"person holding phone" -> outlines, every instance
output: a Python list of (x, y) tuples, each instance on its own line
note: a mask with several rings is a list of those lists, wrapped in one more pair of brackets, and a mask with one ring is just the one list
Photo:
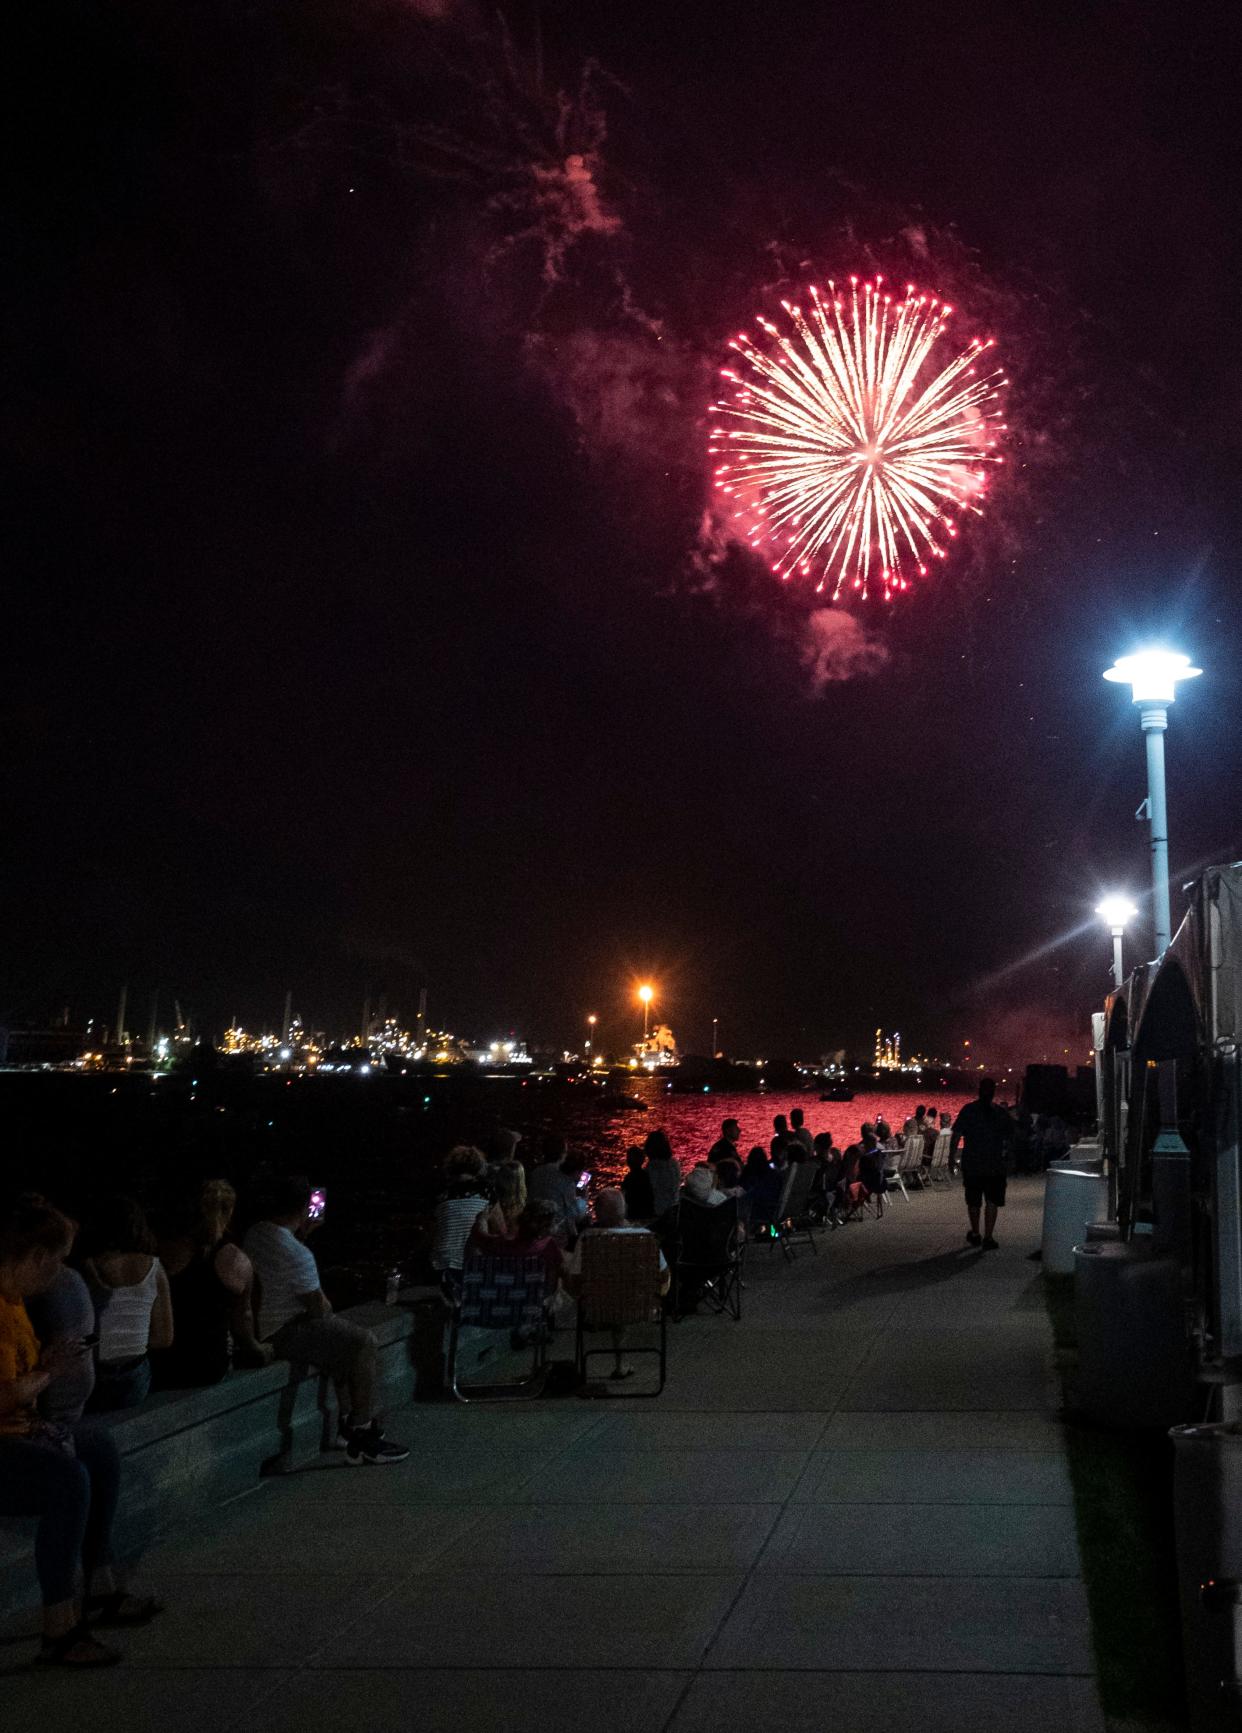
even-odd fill
[(338, 1402), (336, 1445), (351, 1466), (387, 1466), (404, 1461), (410, 1455), (408, 1448), (386, 1438), (374, 1408), (378, 1344), (373, 1332), (335, 1313), (322, 1289), (315, 1256), (301, 1238), (311, 1219), (312, 1187), (303, 1175), (277, 1177), (268, 1186), (264, 1212), (247, 1233), (243, 1248), (254, 1269), (257, 1301), (257, 1338), (268, 1345), (276, 1358), (320, 1370), (334, 1381)]
[(571, 1151), (562, 1155), (556, 1166), (546, 1163), (530, 1175), (530, 1197), (537, 1203), (550, 1203), (560, 1219), (556, 1231), (562, 1242), (571, 1246), (591, 1216), (591, 1204), (587, 1203), (587, 1184), (592, 1176), (582, 1170), (582, 1160)]

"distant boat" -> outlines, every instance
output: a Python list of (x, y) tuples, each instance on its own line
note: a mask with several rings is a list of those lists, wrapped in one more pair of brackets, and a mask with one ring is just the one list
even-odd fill
[(595, 1105), (601, 1110), (614, 1111), (635, 1111), (644, 1112), (648, 1111), (648, 1104), (638, 1097), (622, 1093), (606, 1093), (597, 1097)]
[(824, 1102), (852, 1102), (855, 1098), (855, 1092), (844, 1084), (834, 1086), (827, 1091), (821, 1092), (819, 1099)]

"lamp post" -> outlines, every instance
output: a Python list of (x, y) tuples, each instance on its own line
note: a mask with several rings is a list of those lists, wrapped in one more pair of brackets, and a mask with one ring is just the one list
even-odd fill
[(1113, 943), (1113, 973), (1115, 989), (1120, 989), (1124, 979), (1123, 954), (1123, 937), (1125, 926), (1137, 913), (1135, 906), (1128, 898), (1122, 895), (1106, 897), (1097, 907), (1095, 911), (1109, 927)]
[(638, 990), (638, 996), (643, 1005), (643, 1037), (645, 1041), (648, 1037), (649, 1031), (649, 1016), (650, 1004), (653, 997), (653, 988), (647, 984), (642, 984)]
[(591, 1014), (586, 1018), (588, 1029), (586, 1044), (586, 1050), (588, 1067), (592, 1064), (593, 1044), (593, 1038), (596, 1025), (598, 1020), (596, 1014)]
[(1103, 674), (1107, 681), (1131, 685), (1133, 703), (1139, 706), (1140, 723), (1145, 738), (1148, 776), (1147, 815), (1150, 823), (1155, 955), (1161, 956), (1171, 940), (1171, 918), (1168, 879), (1168, 837), (1163, 736), (1167, 726), (1168, 706), (1175, 701), (1177, 681), (1197, 677), (1203, 670), (1191, 666), (1189, 656), (1159, 648), (1150, 648), (1120, 659)]
[(718, 1032), (718, 1017), (713, 1017), (712, 1022), (713, 1031), (712, 1044), (712, 1058), (717, 1057), (719, 1053)]

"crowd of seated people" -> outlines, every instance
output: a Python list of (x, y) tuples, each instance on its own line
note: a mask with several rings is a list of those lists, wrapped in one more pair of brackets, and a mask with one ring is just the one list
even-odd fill
[[(99, 1625), (140, 1624), (160, 1610), (154, 1601), (128, 1595), (114, 1571), (109, 1544), (121, 1469), (111, 1435), (90, 1414), (134, 1408), (152, 1390), (180, 1390), (217, 1384), (231, 1369), (284, 1361), (328, 1376), (338, 1391), (336, 1444), (350, 1465), (385, 1465), (405, 1460), (409, 1450), (386, 1437), (375, 1407), (379, 1344), (373, 1332), (332, 1311), (310, 1242), (319, 1213), (305, 1177), (268, 1178), (251, 1203), (245, 1237), (234, 1233), (235, 1191), (216, 1176), (158, 1200), (149, 1220), (138, 1200), (121, 1194), (100, 1200), (79, 1225), (39, 1196), (11, 1197), (0, 1209), (0, 1514), (39, 1518), (37, 1564), (45, 1606), (43, 1661), (62, 1666), (105, 1666), (117, 1656), (94, 1632)], [(548, 1314), (579, 1282), (582, 1238), (599, 1233), (653, 1232), (659, 1245), (660, 1283), (667, 1294), (681, 1200), (707, 1210), (732, 1202), (742, 1235), (774, 1221), (795, 1167), (815, 1165), (810, 1209), (834, 1227), (884, 1205), (886, 1153), (897, 1146), (888, 1125), (867, 1123), (843, 1151), (826, 1129), (814, 1136), (798, 1108), (775, 1118), (770, 1146), (754, 1145), (742, 1161), (739, 1122), (728, 1118), (707, 1157), (683, 1171), (664, 1131), (627, 1150), (625, 1179), (588, 1201), (589, 1175), (560, 1135), (545, 1136), (529, 1168), (517, 1133), (498, 1130), (487, 1153), (465, 1143), (449, 1151), (431, 1225), (428, 1260), (451, 1302), (470, 1256), (537, 1258), (544, 1263)], [(902, 1129), (927, 1165), (946, 1116), (919, 1108)], [(75, 1585), (85, 1572), (85, 1600)]]
[(165, 1206), (158, 1239), (138, 1201), (118, 1194), (98, 1201), (82, 1227), (37, 1193), (17, 1193), (0, 1198), (0, 1518), (36, 1519), (34, 1561), (43, 1603), (43, 1634), (37, 1660), (43, 1666), (95, 1669), (121, 1659), (100, 1630), (145, 1624), (161, 1611), (158, 1601), (129, 1593), (113, 1559), (112, 1533), (121, 1492), (122, 1464), (113, 1432), (91, 1412), (132, 1409), (153, 1387), (180, 1389), (219, 1383), (232, 1362), (256, 1367), (277, 1359), (323, 1372), (338, 1390), (337, 1444), (349, 1465), (385, 1465), (405, 1460), (409, 1450), (386, 1438), (374, 1407), (378, 1346), (374, 1333), (332, 1312), (308, 1240), (314, 1219), (311, 1185), (301, 1176), (267, 1181), (242, 1247), (229, 1235), (236, 1195), (224, 1181), (211, 1180)]
[[(112, 1533), (120, 1494), (121, 1464), (116, 1445), (106, 1427), (80, 1418), (90, 1387), (93, 1311), (83, 1303), (83, 1284), (61, 1280), (77, 1236), (77, 1225), (41, 1196), (22, 1193), (0, 1202), (0, 1517), (36, 1519), (35, 1562), (43, 1609), (42, 1638), (36, 1661), (43, 1666), (88, 1669), (114, 1664), (121, 1656), (97, 1634), (103, 1629), (146, 1624), (162, 1610), (157, 1600), (128, 1593), (113, 1558)], [(143, 1286), (144, 1273), (127, 1268), (112, 1286)], [(29, 1307), (33, 1309), (47, 1335), (37, 1333)]]

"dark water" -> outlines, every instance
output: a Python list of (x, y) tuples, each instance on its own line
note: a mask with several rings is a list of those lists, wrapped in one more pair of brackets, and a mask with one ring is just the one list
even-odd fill
[(812, 1131), (830, 1130), (840, 1145), (856, 1139), (860, 1122), (884, 1116), (897, 1130), (921, 1100), (955, 1114), (968, 1096), (959, 1089), (861, 1091), (852, 1103), (820, 1103), (816, 1092), (672, 1093), (660, 1077), (625, 1078), (623, 1088), (642, 1102), (643, 1110), (623, 1111), (594, 1092), (512, 1078), (318, 1077), (252, 1076), (222, 1065), (199, 1078), (0, 1073), (0, 1136), (10, 1157), (10, 1181), (48, 1192), (79, 1220), (89, 1220), (95, 1199), (130, 1192), (150, 1208), (195, 1178), (225, 1174), (241, 1193), (243, 1213), (266, 1172), (303, 1172), (329, 1191), (329, 1209), (315, 1244), (330, 1296), (341, 1305), (382, 1293), (385, 1271), (396, 1266), (414, 1276), (424, 1263), (428, 1223), (448, 1149), (462, 1141), (490, 1149), (498, 1126), (519, 1131), (531, 1152), (544, 1132), (560, 1132), (592, 1176), (591, 1190), (620, 1181), (627, 1146), (663, 1128), (683, 1168), (706, 1156), (726, 1116), (739, 1119), (742, 1151), (770, 1141), (773, 1115), (801, 1106)]

